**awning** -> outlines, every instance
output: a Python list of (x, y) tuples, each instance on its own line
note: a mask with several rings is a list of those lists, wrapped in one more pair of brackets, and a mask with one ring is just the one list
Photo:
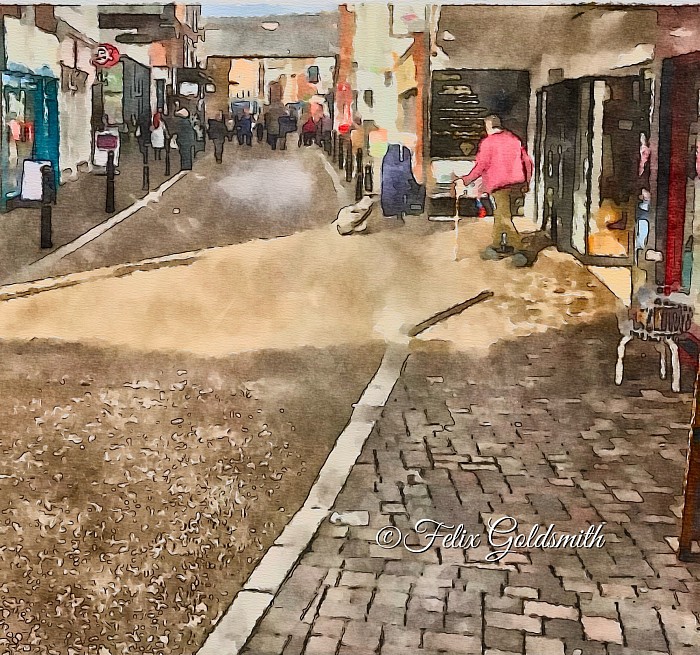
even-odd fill
[(178, 82), (188, 82), (200, 84), (213, 84), (214, 82), (213, 78), (209, 77), (205, 72), (197, 68), (178, 68), (176, 71), (176, 78)]

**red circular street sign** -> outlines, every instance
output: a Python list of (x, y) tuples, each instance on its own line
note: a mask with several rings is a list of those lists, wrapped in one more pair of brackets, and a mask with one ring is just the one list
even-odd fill
[(99, 44), (92, 59), (94, 65), (105, 68), (111, 67), (117, 64), (120, 58), (120, 54), (117, 48), (110, 44)]

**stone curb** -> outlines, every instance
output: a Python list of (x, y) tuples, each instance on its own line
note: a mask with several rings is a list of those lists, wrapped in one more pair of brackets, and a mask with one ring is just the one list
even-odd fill
[(83, 283), (106, 279), (122, 277), (137, 272), (144, 272), (169, 266), (188, 265), (194, 263), (201, 255), (203, 251), (194, 251), (143, 260), (134, 263), (122, 264), (54, 277), (50, 277), (29, 282), (17, 283), (0, 286), (0, 302), (31, 296), (44, 292), (78, 285)]
[(408, 356), (408, 349), (406, 344), (390, 344), (377, 371), (360, 398), (347, 425), (339, 437), (316, 479), (305, 502), (255, 568), (231, 605), (209, 635), (197, 655), (238, 655), (271, 605), (274, 598), (312, 540), (321, 524), (328, 516), (367, 440), (377, 420), (366, 420), (368, 410), (384, 407), (402, 371)]

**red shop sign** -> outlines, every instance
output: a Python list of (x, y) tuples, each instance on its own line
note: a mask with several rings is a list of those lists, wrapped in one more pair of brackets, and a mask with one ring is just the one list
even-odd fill
[(117, 48), (110, 44), (99, 44), (92, 59), (93, 64), (98, 67), (109, 68), (117, 64), (120, 58), (120, 54)]
[(96, 134), (96, 147), (101, 150), (116, 150), (118, 145), (118, 136), (111, 134)]

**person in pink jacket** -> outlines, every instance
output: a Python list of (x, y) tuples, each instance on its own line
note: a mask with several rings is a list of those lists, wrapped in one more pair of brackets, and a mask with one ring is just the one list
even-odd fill
[(517, 136), (502, 127), (500, 119), (495, 114), (485, 118), (486, 137), (481, 141), (476, 156), (476, 164), (469, 174), (461, 178), (466, 186), (480, 178), (483, 190), (491, 195), (494, 201), (494, 224), (492, 249), (498, 250), (503, 245), (502, 234), (506, 236), (506, 245), (514, 247), (514, 252), (520, 251), (524, 245), (514, 225), (512, 219), (511, 203), (514, 196), (529, 188), (533, 170), (533, 163), (526, 150)]

